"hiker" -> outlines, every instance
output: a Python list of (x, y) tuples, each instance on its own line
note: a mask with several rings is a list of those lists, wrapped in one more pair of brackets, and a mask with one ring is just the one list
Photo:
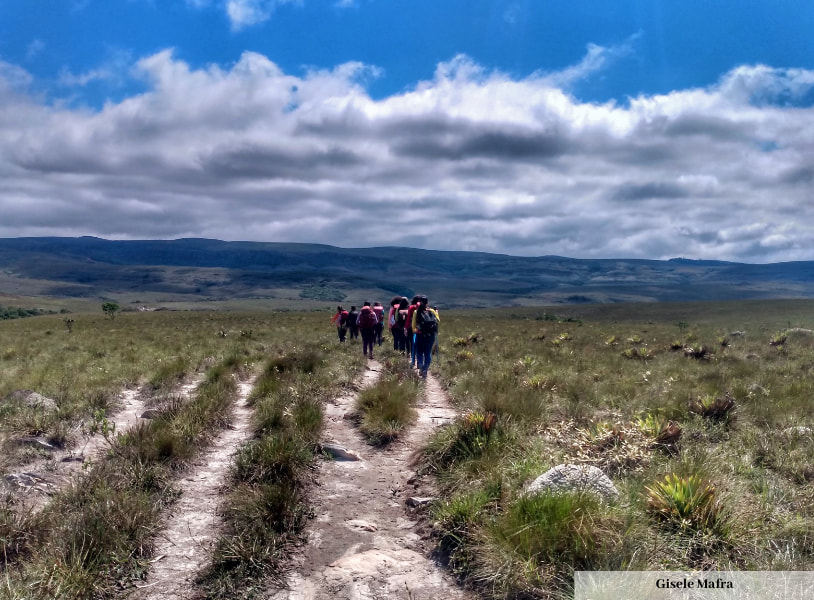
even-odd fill
[(348, 312), (344, 310), (341, 305), (337, 307), (337, 312), (332, 316), (331, 323), (337, 327), (337, 331), (340, 343), (344, 343), (346, 338), (347, 328), (347, 322)]
[(426, 378), (427, 374), (432, 358), (432, 350), (435, 343), (438, 330), (439, 317), (437, 312), (428, 306), (428, 298), (425, 296), (419, 296), (412, 317), (413, 329), (415, 332), (415, 343), (416, 365), (422, 378)]
[(359, 335), (359, 330), (357, 322), (358, 321), (359, 313), (357, 310), (355, 305), (353, 305), (350, 310), (346, 322), (348, 327), (350, 331), (350, 339), (358, 339)]
[(394, 351), (398, 351), (397, 335), (394, 329), (396, 322), (396, 314), (398, 310), (398, 306), (401, 300), (402, 296), (394, 296), (390, 302), (390, 308), (388, 314), (388, 327), (393, 338), (393, 347)]
[(384, 322), (383, 312), (384, 310), (382, 304), (377, 301), (373, 303), (372, 310), (376, 313), (377, 319), (377, 323), (374, 328), (375, 341), (378, 346), (381, 346), (383, 342), (382, 336), (383, 332)]
[(398, 304), (392, 308), (394, 308), (392, 320), (393, 326), (390, 328), (394, 338), (394, 350), (401, 352), (403, 355), (407, 350), (407, 334), (406, 330), (407, 316), (409, 305), (407, 298), (401, 297)]
[(360, 330), (363, 344), (363, 352), (368, 358), (373, 359), (373, 349), (375, 341), (375, 331), (376, 326), (379, 322), (376, 313), (371, 306), (369, 301), (365, 301), (361, 310), (357, 321), (358, 329)]
[[(436, 337), (434, 345), (432, 349), (432, 354), (437, 357), (440, 352), (438, 338), (439, 340), (440, 334), (436, 332)], [(435, 312), (440, 324), (440, 313), (437, 305), (431, 307)]]
[(416, 363), (415, 346), (415, 331), (413, 328), (413, 316), (419, 296), (414, 296), (411, 301), (408, 310), (406, 321), (406, 329), (405, 329), (407, 344), (407, 350), (410, 354), (411, 362), (410, 366), (414, 368)]

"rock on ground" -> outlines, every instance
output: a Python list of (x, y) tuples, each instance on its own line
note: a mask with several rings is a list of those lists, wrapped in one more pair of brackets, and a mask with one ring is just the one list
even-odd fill
[(526, 493), (533, 494), (548, 491), (554, 492), (569, 491), (585, 492), (593, 494), (603, 500), (614, 500), (619, 497), (619, 493), (613, 483), (599, 468), (589, 465), (559, 464), (540, 476), (527, 486)]
[(17, 390), (7, 395), (5, 400), (10, 401), (18, 402), (30, 408), (38, 408), (47, 411), (56, 411), (58, 408), (57, 402), (52, 399), (46, 397), (33, 390)]

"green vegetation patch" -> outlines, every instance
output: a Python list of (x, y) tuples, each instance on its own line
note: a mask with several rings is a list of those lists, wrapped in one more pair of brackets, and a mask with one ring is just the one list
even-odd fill
[(399, 363), (393, 361), (390, 365), (390, 371), (371, 386), (360, 391), (357, 398), (354, 410), (361, 431), (372, 445), (386, 445), (398, 438), (408, 426), (414, 423), (417, 417), (417, 413), (414, 407), (421, 389), (417, 379), (402, 363), (401, 368), (395, 366)]
[(58, 313), (60, 311), (54, 311), (35, 308), (9, 307), (0, 305), (0, 320), (7, 320), (38, 316), (42, 315)]
[[(694, 569), (807, 570), (814, 568), (811, 537), (814, 429), (812, 303), (778, 302), (564, 307), (556, 320), (537, 309), (446, 312), (437, 370), (462, 416), (434, 435), (424, 448), (421, 469), (435, 474), (442, 495), (432, 510), (438, 549), (455, 572), (477, 587), (485, 597), (568, 597), (573, 569), (690, 570)], [(612, 478), (620, 500), (604, 503), (577, 493), (528, 495), (527, 485), (553, 467), (560, 464), (593, 465)], [(488, 435), (482, 430), (485, 415), (495, 416)], [(474, 326), (478, 330), (477, 344), (469, 340)]]
[(323, 284), (308, 286), (302, 289), (299, 294), (300, 298), (336, 302), (341, 302), (345, 300), (347, 296), (347, 294), (338, 288)]

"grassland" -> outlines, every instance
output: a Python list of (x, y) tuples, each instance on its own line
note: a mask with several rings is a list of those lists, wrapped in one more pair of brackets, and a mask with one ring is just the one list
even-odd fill
[[(588, 306), (444, 314), (439, 372), (462, 416), (456, 425), (435, 437), (424, 454), (424, 469), (437, 474), (444, 495), (433, 511), (439, 547), (452, 569), (490, 598), (567, 597), (575, 569), (685, 569), (806, 570), (814, 567), (814, 464), (813, 422), (814, 306), (809, 302), (733, 303)], [(592, 464), (610, 475), (621, 495), (616, 502), (600, 502), (588, 494), (527, 495), (524, 488), (537, 476), (560, 463)]]
[[(442, 312), (440, 351), (432, 366), (462, 415), (429, 442), (419, 466), (437, 479), (441, 496), (431, 509), (438, 552), (458, 575), (488, 598), (567, 597), (574, 569), (743, 569), (806, 570), (814, 568), (814, 333), (814, 303), (806, 301), (569, 306)], [(339, 346), (325, 312), (169, 312), (123, 313), (110, 320), (99, 313), (76, 313), (70, 332), (61, 314), (0, 322), (0, 399), (17, 389), (33, 389), (57, 402), (56, 412), (0, 400), (0, 469), (7, 474), (48, 451), (12, 443), (19, 436), (36, 436), (59, 446), (80, 448), (87, 428), (115, 410), (121, 389), (136, 388), (159, 399), (196, 374), (205, 381), (187, 403), (157, 402), (166, 413), (129, 435), (110, 435), (110, 451), (88, 467), (79, 483), (60, 492), (41, 513), (29, 514), (9, 495), (0, 506), (0, 598), (113, 598), (142, 579), (165, 511), (177, 494), (174, 482), (211, 438), (228, 423), (235, 379), (260, 373), (251, 401), (255, 414), (253, 437), (236, 455), (222, 506), (227, 530), (197, 585), (201, 598), (250, 597), (279, 574), (279, 566), (308, 517), (308, 478), (322, 421), (322, 402), (350, 385), (364, 362), (357, 346)], [(370, 419), (370, 441), (383, 443), (409, 426), (415, 379), (405, 373), (395, 352), (382, 353), (389, 373), (356, 408)], [(611, 476), (620, 498), (606, 503), (587, 495), (527, 496), (525, 485), (560, 462), (595, 465)]]
[[(237, 380), (261, 372), (252, 400), (256, 419), (253, 438), (239, 450), (222, 504), (228, 534), (223, 537), (206, 573), (200, 577), (198, 595), (228, 599), (249, 593), (255, 582), (271, 576), (309, 515), (305, 492), (321, 424), (321, 403), (351, 383), (363, 361), (334, 343), (334, 335), (324, 315), (292, 313), (124, 313), (108, 320), (101, 315), (74, 315), (71, 332), (60, 317), (39, 317), (5, 322), (0, 330), (0, 397), (19, 389), (33, 389), (57, 402), (57, 411), (27, 406), (11, 400), (0, 403), (4, 475), (37, 458), (47, 458), (47, 450), (16, 445), (19, 436), (36, 436), (59, 446), (79, 449), (93, 425), (104, 427), (122, 389), (135, 387), (159, 400), (162, 413), (128, 432), (107, 432), (109, 451), (87, 463), (82, 477), (56, 494), (42, 511), (31, 512), (13, 493), (4, 493), (0, 513), (0, 598), (98, 598), (118, 596), (143, 578), (167, 509), (178, 495), (174, 483), (220, 430), (228, 426)], [(173, 389), (197, 373), (204, 378), (190, 399), (173, 398)]]

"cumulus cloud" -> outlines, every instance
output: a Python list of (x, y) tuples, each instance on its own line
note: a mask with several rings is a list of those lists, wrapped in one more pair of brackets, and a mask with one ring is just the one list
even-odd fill
[[(24, 93), (32, 78), (23, 69), (0, 62), (0, 235), (95, 235), (114, 238), (213, 237), (223, 239), (318, 242), (345, 246), (400, 245), (532, 255), (662, 258), (677, 256), (763, 262), (814, 258), (814, 209), (809, 200), (814, 171), (814, 110), (803, 102), (814, 88), (814, 73), (757, 66), (736, 68), (711, 87), (636, 98), (624, 105), (581, 103), (563, 89), (563, 83), (597, 67), (576, 66), (561, 73), (518, 78), (485, 69), (464, 55), (439, 65), (433, 78), (397, 95), (375, 100), (365, 91), (366, 80), (382, 74), (374, 67), (353, 62), (301, 75), (288, 74), (264, 55), (246, 52), (235, 65), (194, 68), (166, 50), (138, 60), (130, 71), (141, 78), (147, 90), (94, 111), (47, 105)], [(581, 65), (594, 65), (602, 51), (589, 49)]]

